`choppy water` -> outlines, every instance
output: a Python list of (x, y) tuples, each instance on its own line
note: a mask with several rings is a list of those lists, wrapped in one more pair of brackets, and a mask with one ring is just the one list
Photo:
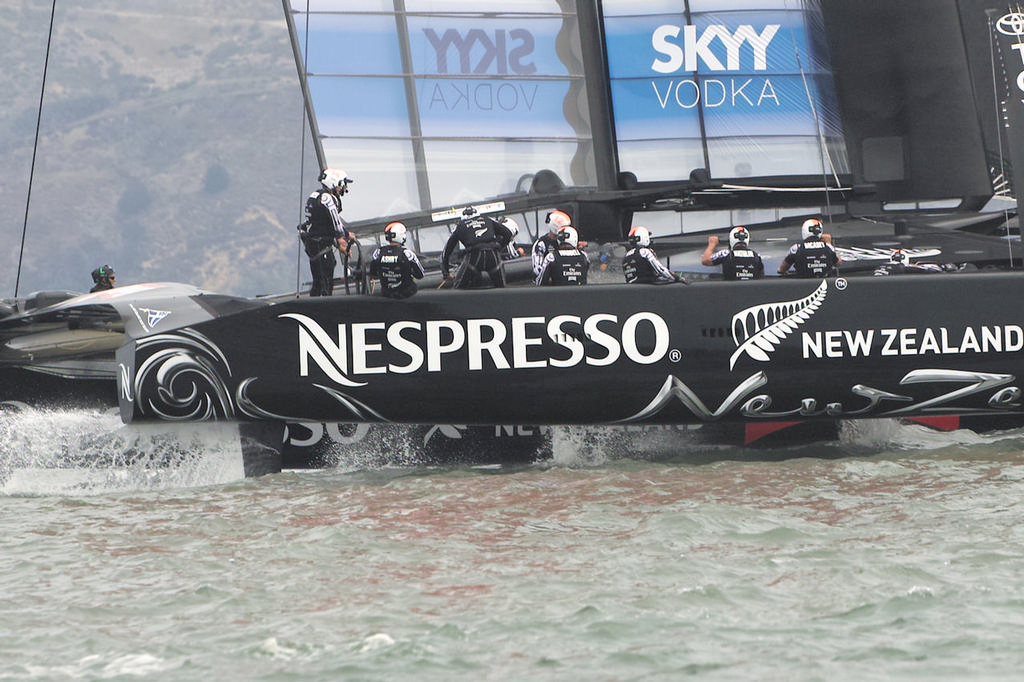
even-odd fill
[[(112, 426), (87, 420), (62, 438), (55, 423), (26, 443), (22, 421), (2, 434), (4, 492), (0, 497), (0, 680), (678, 680), (1018, 680), (1024, 654), (1024, 433), (946, 434), (892, 424), (847, 434), (843, 442), (819, 447), (834, 460), (807, 457), (770, 462), (730, 461), (696, 465), (679, 460), (603, 460), (600, 450), (569, 437), (558, 444), (555, 462), (514, 469), (338, 469), (241, 479), (229, 448), (202, 439), (172, 447), (152, 435), (155, 466), (124, 467), (115, 453), (143, 445), (121, 434), (83, 447), (81, 435)], [(63, 463), (83, 448), (111, 459), (108, 467), (73, 476)], [(180, 462), (168, 467), (168, 449)]]

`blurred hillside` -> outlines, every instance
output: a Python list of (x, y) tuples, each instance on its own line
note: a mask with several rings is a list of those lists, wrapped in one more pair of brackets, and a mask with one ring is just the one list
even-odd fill
[[(195, 0), (94, 0), (88, 3), (57, 3), (18, 294), (44, 289), (88, 290), (91, 269), (106, 262), (115, 267), (120, 285), (143, 281), (180, 281), (221, 292), (248, 295), (293, 290), (299, 264), (303, 280), (308, 278), (305, 261), (298, 262), (295, 225), (301, 218), (302, 198), (316, 186), (317, 162), (303, 122), (301, 95), (282, 5), (278, 0), (202, 2)], [(0, 154), (0, 234), (8, 245), (0, 257), (0, 296), (14, 295), (50, 18), (50, 3), (7, 2), (0, 2)]]

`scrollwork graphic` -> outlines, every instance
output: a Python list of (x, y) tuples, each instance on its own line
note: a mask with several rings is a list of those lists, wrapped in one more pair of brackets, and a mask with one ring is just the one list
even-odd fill
[(192, 329), (186, 328), (174, 333), (158, 334), (137, 341), (136, 353), (147, 357), (137, 366), (133, 384), (137, 408), (143, 416), (151, 416), (170, 421), (190, 421), (234, 418), (235, 411), (225, 377), (231, 377), (231, 371), (225, 356), (210, 339)]
[[(257, 379), (248, 377), (239, 384), (236, 394), (237, 404), (239, 412), (247, 416), (257, 419), (270, 419), (290, 421), (304, 421), (307, 417), (300, 415), (284, 415), (268, 411), (256, 403), (248, 394), (248, 389)], [(348, 410), (352, 419), (359, 421), (389, 422), (391, 421), (364, 403), (331, 387), (318, 384), (312, 385), (321, 390)]]

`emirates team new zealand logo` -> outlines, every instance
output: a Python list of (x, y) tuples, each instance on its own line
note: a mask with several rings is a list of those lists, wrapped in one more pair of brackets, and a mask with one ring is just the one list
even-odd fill
[(770, 355), (783, 340), (804, 323), (815, 313), (824, 301), (827, 291), (827, 281), (823, 279), (818, 288), (808, 296), (794, 301), (768, 303), (750, 307), (734, 315), (732, 319), (732, 333), (734, 342), (737, 347), (730, 359), (730, 371), (741, 355), (746, 355), (755, 361), (764, 362), (770, 361)]

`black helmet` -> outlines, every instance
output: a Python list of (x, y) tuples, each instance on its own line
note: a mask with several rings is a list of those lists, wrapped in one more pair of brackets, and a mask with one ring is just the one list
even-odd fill
[(104, 280), (108, 280), (114, 277), (115, 275), (114, 269), (108, 265), (102, 265), (91, 272), (94, 283), (99, 283)]

